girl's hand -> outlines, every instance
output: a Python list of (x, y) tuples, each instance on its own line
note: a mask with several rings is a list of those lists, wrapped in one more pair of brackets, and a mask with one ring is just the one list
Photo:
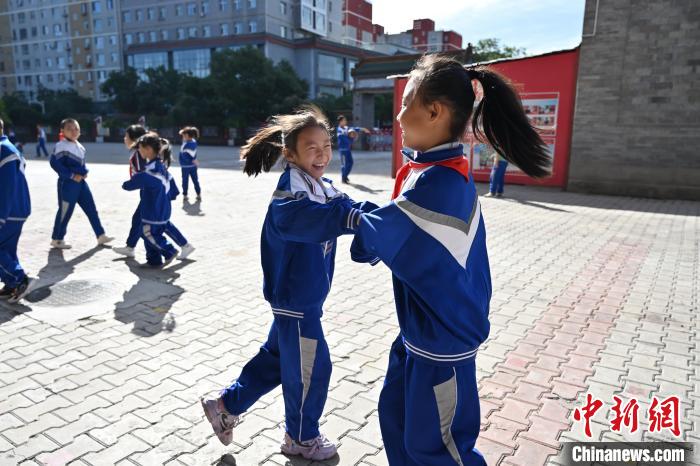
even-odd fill
[(85, 177), (79, 174), (74, 174), (72, 178), (75, 182), (81, 182)]

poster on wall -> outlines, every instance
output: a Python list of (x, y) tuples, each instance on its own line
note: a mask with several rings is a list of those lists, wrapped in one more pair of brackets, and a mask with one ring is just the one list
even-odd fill
[[(526, 114), (532, 124), (539, 132), (547, 147), (554, 167), (555, 149), (557, 134), (557, 116), (559, 105), (559, 94), (555, 92), (551, 93), (521, 93), (521, 101)], [(491, 171), (495, 158), (496, 153), (489, 144), (478, 141), (469, 129), (465, 138), (470, 146), (470, 158), (472, 170), (477, 173), (487, 173)], [(507, 173), (522, 174), (520, 170), (512, 164), (508, 164)]]

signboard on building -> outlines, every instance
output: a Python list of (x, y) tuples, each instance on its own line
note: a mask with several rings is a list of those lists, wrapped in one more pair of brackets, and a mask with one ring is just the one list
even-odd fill
[[(572, 130), (578, 60), (578, 49), (556, 52), (538, 56), (498, 61), (489, 65), (510, 79), (519, 93), (525, 111), (533, 125), (539, 130), (543, 140), (548, 147), (552, 161), (552, 175), (544, 179), (534, 181), (510, 163), (506, 175), (506, 183), (564, 187), (568, 177), (568, 169)], [(464, 137), (465, 151), (470, 160), (470, 167), (475, 181), (488, 182), (493, 160), (494, 149), (488, 144), (478, 140), (468, 130)], [(394, 134), (394, 173), (403, 163), (401, 152), (401, 131), (395, 121)], [(396, 115), (400, 109), (400, 104), (407, 78), (400, 77), (395, 80), (394, 93), (394, 111)], [(477, 91), (477, 99), (481, 97)]]

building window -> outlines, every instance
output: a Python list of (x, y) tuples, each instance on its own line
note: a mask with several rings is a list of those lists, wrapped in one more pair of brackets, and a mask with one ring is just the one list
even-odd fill
[(161, 30), (161, 40), (165, 41), (169, 40), (169, 35), (168, 30)]
[(111, 56), (111, 61), (113, 64), (118, 62), (118, 54), (113, 52), (109, 55)]
[(122, 13), (122, 19), (124, 23), (128, 23), (131, 22), (131, 11), (127, 10)]
[(319, 78), (323, 79), (339, 81), (345, 81), (344, 61), (342, 57), (333, 56), (324, 54), (318, 54), (318, 74)]
[(287, 13), (287, 6), (286, 2), (282, 1), (280, 1), (280, 12), (282, 15), (286, 15)]
[(189, 38), (196, 38), (197, 34), (197, 27), (190, 27), (188, 33)]
[(156, 31), (150, 31), (149, 34), (150, 42), (157, 42), (158, 38), (158, 35)]
[(250, 21), (248, 27), (249, 33), (256, 33), (257, 31), (257, 22), (255, 21)]
[(207, 1), (202, 1), (201, 6), (201, 14), (202, 16), (206, 16), (208, 14), (209, 10), (209, 2)]
[(128, 66), (134, 68), (142, 79), (146, 78), (144, 71), (145, 69), (163, 67), (168, 67), (168, 59), (167, 52), (159, 52), (155, 53), (149, 53), (129, 55), (127, 59)]
[(238, 22), (234, 24), (234, 34), (241, 34), (242, 30), (242, 26), (240, 22), (239, 24)]
[(287, 27), (285, 26), (280, 26), (280, 36), (284, 38), (288, 37), (287, 36)]
[(135, 11), (135, 18), (137, 22), (143, 21), (143, 11), (139, 9), (138, 9), (136, 10)]
[(185, 37), (185, 32), (184, 28), (178, 28), (177, 31), (177, 39), (180, 40), (184, 40), (186, 36)]
[(111, 35), (109, 38), (109, 42), (111, 46), (116, 46), (117, 44), (117, 36), (115, 35)]
[(228, 0), (219, 0), (219, 11), (222, 12), (226, 10), (226, 8)]
[(112, 0), (106, 0), (106, 5), (108, 10), (114, 10), (114, 1)]
[(187, 12), (188, 16), (195, 16), (197, 13), (197, 4), (192, 2), (187, 4)]
[(209, 75), (210, 71), (211, 54), (209, 49), (198, 49), (194, 50), (173, 51), (173, 68), (174, 70), (190, 74), (197, 77), (205, 77)]
[(179, 4), (175, 6), (175, 16), (183, 16), (184, 14), (184, 9), (183, 5)]
[(228, 36), (229, 34), (229, 25), (226, 23), (222, 23), (220, 26), (220, 32), (222, 36)]
[(234, 7), (236, 10), (240, 10), (240, 0), (233, 0)]
[(159, 10), (159, 20), (165, 20), (166, 18), (167, 12), (165, 7), (160, 7)]
[(341, 97), (343, 94), (343, 88), (341, 87), (327, 86), (320, 85), (322, 86), (319, 86), (319, 90), (318, 94), (321, 95), (328, 95), (337, 97)]
[(137, 35), (139, 44), (140, 43), (144, 43), (145, 41), (145, 36), (144, 32), (139, 32)]
[[(59, 36), (59, 38), (62, 34), (62, 31), (61, 24), (54, 24), (54, 36)], [(26, 39), (26, 34), (26, 30), (22, 29), (20, 29), (20, 39)], [(24, 35), (25, 37), (22, 37), (22, 33), (24, 30)]]
[(105, 66), (105, 55), (101, 53), (100, 53), (98, 54), (97, 55), (97, 65), (100, 66)]
[(155, 20), (155, 9), (153, 8), (148, 8), (147, 11), (147, 16), (148, 20)]
[(104, 37), (96, 37), (95, 40), (95, 48), (98, 49), (104, 49), (105, 42)]
[(202, 36), (206, 38), (211, 37), (211, 27), (207, 25), (202, 27)]
[(99, 13), (101, 12), (101, 8), (102, 6), (100, 1), (93, 1), (92, 4), (92, 11), (95, 13)]
[(129, 45), (133, 43), (133, 35), (129, 33), (130, 34), (125, 34), (124, 39), (125, 44), (128, 45)]
[(256, 0), (248, 0), (248, 7), (249, 9), (253, 9), (256, 8)]

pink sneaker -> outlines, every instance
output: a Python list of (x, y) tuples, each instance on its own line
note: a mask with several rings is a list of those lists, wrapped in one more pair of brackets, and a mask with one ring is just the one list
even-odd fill
[(299, 443), (292, 439), (286, 432), (284, 442), (281, 446), (282, 453), (289, 455), (300, 455), (307, 459), (318, 461), (326, 460), (336, 455), (337, 451), (336, 445), (330, 441), (322, 434), (312, 440)]
[(241, 421), (239, 416), (229, 414), (225, 408), (222, 398), (220, 396), (216, 398), (201, 398), (201, 404), (205, 414), (219, 440), (225, 445), (229, 445), (232, 441), (232, 431)]

